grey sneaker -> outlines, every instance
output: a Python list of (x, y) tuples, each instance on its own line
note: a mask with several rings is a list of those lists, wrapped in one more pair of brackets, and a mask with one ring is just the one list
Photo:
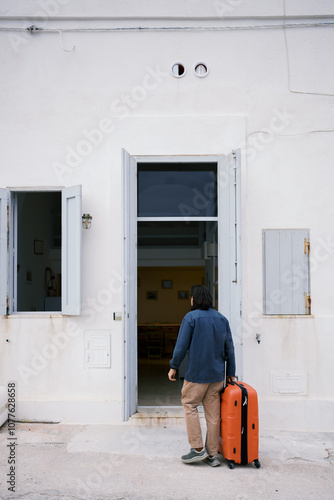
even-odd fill
[(187, 464), (192, 463), (198, 462), (202, 461), (208, 457), (208, 454), (205, 448), (204, 448), (199, 452), (195, 450), (197, 449), (191, 448), (189, 453), (181, 457), (182, 461)]
[(204, 462), (212, 467), (216, 467), (221, 465), (221, 464), (217, 456), (212, 456), (214, 457), (207, 457), (204, 461)]

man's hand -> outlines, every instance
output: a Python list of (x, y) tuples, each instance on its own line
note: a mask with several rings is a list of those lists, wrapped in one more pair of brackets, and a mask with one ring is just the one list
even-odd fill
[(231, 383), (230, 384), (236, 380), (236, 377), (228, 376), (227, 377), (227, 383)]
[(169, 380), (174, 381), (176, 381), (176, 370), (171, 368), (168, 373), (168, 376)]

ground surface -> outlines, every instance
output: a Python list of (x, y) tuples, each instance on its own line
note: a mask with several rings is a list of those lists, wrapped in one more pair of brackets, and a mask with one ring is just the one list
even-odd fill
[(221, 467), (211, 468), (205, 464), (185, 465), (180, 461), (180, 456), (189, 450), (184, 426), (102, 425), (16, 424), (16, 447), (15, 494), (8, 492), (7, 475), (10, 471), (8, 462), (10, 437), (6, 423), (0, 430), (0, 498), (14, 498), (39, 500), (50, 499), (74, 500), (78, 499), (173, 500), (220, 499), (251, 500), (260, 498), (282, 500), (325, 500), (334, 499), (334, 434), (278, 433), (267, 433), (260, 438), (260, 454), (261, 468), (257, 469), (253, 466), (236, 466), (234, 470), (230, 470), (223, 459)]

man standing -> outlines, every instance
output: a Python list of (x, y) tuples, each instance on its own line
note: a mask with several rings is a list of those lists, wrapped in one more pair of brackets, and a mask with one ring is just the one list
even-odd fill
[[(194, 285), (191, 289), (191, 310), (182, 321), (171, 361), (168, 376), (171, 381), (176, 381), (176, 372), (188, 351), (188, 366), (185, 376), (181, 399), (184, 411), (188, 437), (191, 448), (189, 453), (181, 457), (184, 463), (188, 464), (205, 460), (209, 465), (214, 467), (221, 464), (217, 457), (219, 441), (220, 421), (220, 393), (223, 387), (224, 379), (224, 364), (226, 359), (227, 365), (226, 372), (228, 381), (235, 380), (235, 359), (233, 342), (228, 320), (223, 315), (212, 308), (212, 298), (208, 289), (201, 285)], [(203, 405), (207, 428), (205, 447), (204, 448), (197, 406)]]

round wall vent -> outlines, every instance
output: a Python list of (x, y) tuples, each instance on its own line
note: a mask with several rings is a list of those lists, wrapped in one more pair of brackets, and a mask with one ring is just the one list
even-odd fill
[(186, 73), (186, 69), (184, 65), (182, 63), (176, 62), (178, 63), (174, 63), (172, 67), (172, 72), (173, 76), (179, 78), (183, 77)]
[(208, 69), (207, 65), (201, 62), (199, 63), (197, 63), (194, 68), (194, 73), (195, 71), (196, 76), (201, 77), (205, 77), (208, 73)]

